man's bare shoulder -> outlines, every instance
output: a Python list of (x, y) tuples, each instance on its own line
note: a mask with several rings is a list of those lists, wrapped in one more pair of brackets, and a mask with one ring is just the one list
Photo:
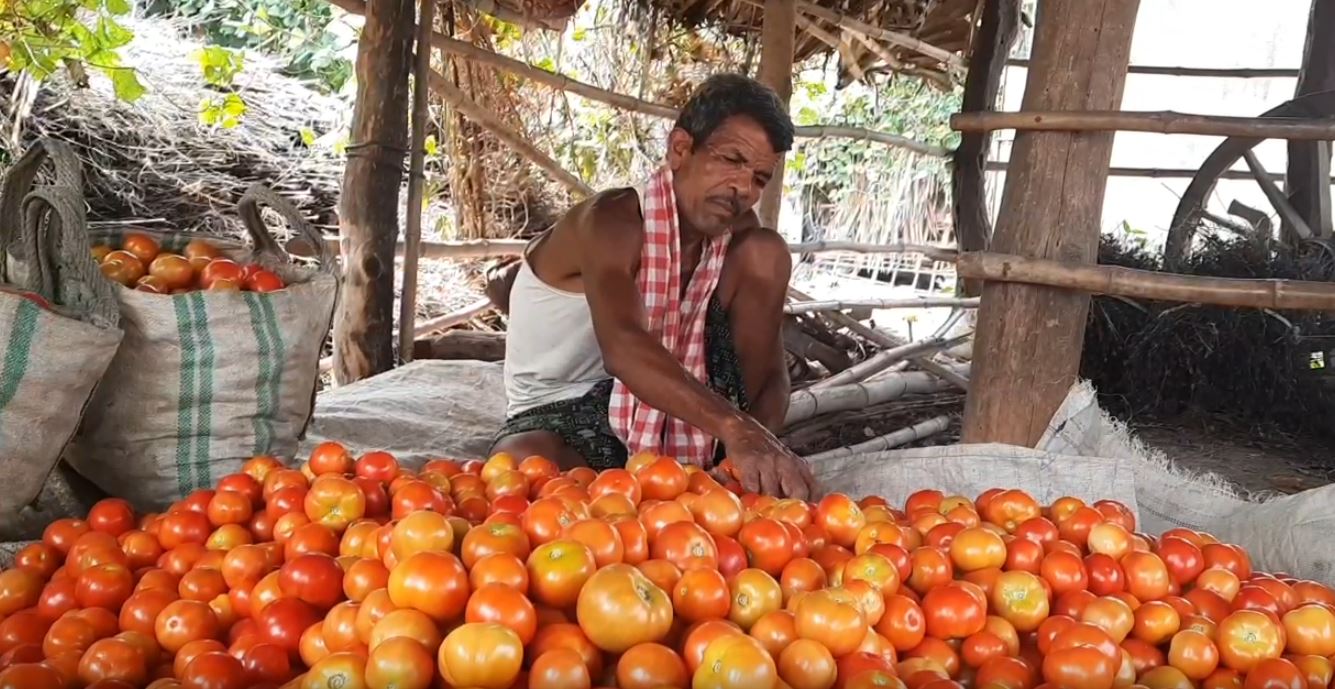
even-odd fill
[(643, 224), (638, 194), (634, 188), (624, 187), (602, 191), (579, 204), (571, 215), (577, 215), (579, 224), (586, 229), (599, 234), (611, 230), (621, 230)]
[(756, 225), (739, 231), (735, 231), (729, 245), (729, 260), (736, 261), (738, 266), (747, 274), (757, 276), (781, 275), (786, 277), (791, 268), (791, 257), (786, 240), (776, 230)]

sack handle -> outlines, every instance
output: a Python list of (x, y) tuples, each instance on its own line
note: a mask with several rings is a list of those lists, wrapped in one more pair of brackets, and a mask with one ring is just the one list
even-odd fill
[[(7, 281), (7, 255), (11, 253), (34, 261), (34, 265), (41, 265), (36, 256), (35, 236), (25, 236), (26, 217), (24, 207), (26, 198), (32, 190), (37, 177), (44, 163), (51, 160), (55, 173), (55, 181), (52, 186), (70, 189), (77, 194), (81, 193), (82, 185), (81, 165), (72, 148), (62, 142), (48, 138), (39, 138), (20, 158), (5, 176), (0, 188), (0, 282)], [(46, 298), (52, 296), (38, 284), (38, 289)], [(82, 207), (80, 203), (78, 216), (82, 227)], [(25, 289), (31, 288), (30, 284), (19, 286)]]
[(243, 194), (237, 205), (237, 211), (258, 252), (274, 256), (286, 262), (290, 262), (291, 256), (273, 237), (263, 219), (261, 212), (261, 204), (268, 206), (280, 215), (299, 238), (310, 245), (318, 261), (320, 270), (324, 272), (333, 272), (336, 267), (336, 261), (321, 233), (302, 217), (298, 209), (290, 201), (261, 184), (256, 183), (249, 186)]
[(24, 227), (24, 241), (33, 251), (33, 261), (42, 294), (81, 320), (102, 328), (114, 328), (119, 326), (119, 305), (113, 284), (103, 276), (99, 267), (93, 259), (84, 220), (83, 198), (70, 188), (51, 186), (36, 188), (23, 199)]

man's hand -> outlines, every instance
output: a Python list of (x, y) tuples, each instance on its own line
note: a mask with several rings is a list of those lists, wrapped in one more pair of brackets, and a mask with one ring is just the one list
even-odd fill
[(819, 487), (807, 462), (790, 451), (769, 431), (757, 423), (753, 422), (742, 426), (741, 430), (724, 440), (735, 476), (745, 491), (808, 501), (818, 497)]

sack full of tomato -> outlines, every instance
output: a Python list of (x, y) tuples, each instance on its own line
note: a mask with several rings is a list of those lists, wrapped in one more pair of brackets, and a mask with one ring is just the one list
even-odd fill
[[(338, 285), (336, 262), (319, 235), (289, 202), (261, 187), (250, 188), (237, 207), (253, 245), (189, 233), (132, 231), (98, 233), (94, 249), (105, 281), (114, 285), (126, 336), (92, 402), (68, 457), (73, 468), (105, 490), (143, 507), (161, 507), (232, 472), (253, 454), (293, 455), (311, 414), (321, 348), (331, 323)], [(319, 260), (317, 267), (297, 266), (271, 235), (261, 215), (261, 203), (278, 212), (296, 236), (314, 249)]]
[[(6, 486), (0, 493), (0, 540), (37, 536), (23, 529), (32, 519), (28, 507), (34, 501), (79, 423), (80, 414), (115, 353), (122, 336), (114, 295), (101, 281), (83, 233), (83, 200), (71, 175), (72, 152), (61, 144), (52, 142), (35, 145), (11, 169), (0, 192), (0, 475), (5, 476)], [(48, 160), (53, 160), (58, 172), (55, 184), (34, 186), (36, 175)]]
[(1247, 552), (1196, 531), (1178, 529), (1155, 536), (1138, 533), (1134, 515), (1119, 502), (1059, 498), (1044, 507), (1022, 490), (992, 489), (972, 498), (919, 489), (902, 504), (830, 493), (814, 504), (742, 493), (740, 485), (663, 457), (637, 455), (625, 469), (560, 471), (547, 459), (498, 456), (482, 461), (435, 460), (412, 472), (381, 451), (354, 458), (337, 442), (317, 446), (299, 471), (262, 456), (155, 514), (138, 515), (122, 499), (103, 500), (84, 518), (57, 521), (0, 576), (0, 687), (287, 688), (568, 688), (814, 689), (903, 688), (1329, 687), (1335, 650), (1335, 592), (1323, 584), (1253, 571)]

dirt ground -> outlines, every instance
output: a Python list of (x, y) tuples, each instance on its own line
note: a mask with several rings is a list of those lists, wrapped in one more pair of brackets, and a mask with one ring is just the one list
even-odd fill
[(1184, 418), (1168, 423), (1132, 423), (1135, 433), (1145, 443), (1162, 451), (1173, 461), (1186, 468), (1218, 474), (1246, 491), (1292, 493), (1335, 482), (1335, 441), (1298, 436), (1269, 429), (1240, 429), (1217, 419)]

